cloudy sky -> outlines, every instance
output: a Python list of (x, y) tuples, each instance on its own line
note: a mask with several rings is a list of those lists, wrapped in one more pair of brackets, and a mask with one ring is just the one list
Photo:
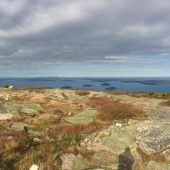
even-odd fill
[(19, 77), (54, 76), (79, 77), (84, 76), (88, 77), (103, 76), (115, 77), (120, 76), (170, 76), (170, 0), (0, 0), (0, 76), (6, 77), (11, 76)]

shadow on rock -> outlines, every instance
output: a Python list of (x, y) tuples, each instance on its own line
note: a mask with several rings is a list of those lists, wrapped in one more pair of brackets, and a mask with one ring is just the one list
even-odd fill
[(133, 168), (132, 167), (135, 160), (133, 156), (129, 147), (126, 147), (124, 152), (119, 155), (119, 159), (118, 170), (133, 170)]

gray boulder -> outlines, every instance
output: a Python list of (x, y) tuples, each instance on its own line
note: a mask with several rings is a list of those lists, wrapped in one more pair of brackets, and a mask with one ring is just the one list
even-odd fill
[(31, 116), (35, 116), (39, 115), (42, 110), (43, 110), (40, 104), (24, 104), (26, 105), (21, 105), (19, 109), (19, 114), (22, 115), (23, 114), (24, 115)]
[(161, 154), (165, 151), (170, 147), (170, 123), (162, 123), (147, 121), (146, 121), (140, 125), (137, 129), (138, 135), (137, 133), (136, 142), (137, 142), (139, 147), (144, 153), (148, 155), (157, 154)]
[(30, 116), (35, 116), (39, 114), (40, 113), (36, 110), (26, 107), (22, 107), (20, 110), (20, 114), (24, 114)]
[(43, 109), (41, 105), (39, 104), (20, 104), (13, 102), (6, 101), (1, 99), (0, 102), (0, 114), (7, 114), (7, 113), (11, 114), (20, 115), (35, 116), (40, 114), (40, 113)]
[(154, 121), (161, 122), (169, 122), (170, 118), (170, 107), (162, 107), (158, 108), (157, 107), (147, 110), (147, 114), (149, 119)]
[(21, 122), (16, 122), (18, 123), (13, 123), (11, 127), (13, 129), (16, 131), (25, 131), (26, 133), (26, 131), (33, 137), (40, 137), (41, 135), (41, 133), (35, 130), (34, 131), (35, 126), (25, 123)]
[(65, 153), (67, 154), (64, 154), (60, 157), (62, 161), (62, 170), (72, 170), (73, 164), (75, 163), (73, 163), (76, 158), (76, 156), (75, 155), (70, 153)]

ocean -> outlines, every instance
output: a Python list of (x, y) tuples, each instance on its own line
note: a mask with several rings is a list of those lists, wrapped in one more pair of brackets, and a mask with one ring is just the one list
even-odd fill
[(6, 85), (11, 85), (17, 88), (53, 88), (74, 89), (89, 90), (102, 91), (116, 91), (137, 92), (170, 92), (170, 78), (118, 78), (87, 78), (89, 77), (84, 78), (78, 77), (80, 78), (53, 77), (38, 77), (34, 78), (0, 78), (0, 86), (3, 87)]

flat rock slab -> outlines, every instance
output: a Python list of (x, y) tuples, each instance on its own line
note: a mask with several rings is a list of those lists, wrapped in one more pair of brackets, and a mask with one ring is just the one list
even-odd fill
[(23, 131), (25, 126), (26, 127), (29, 129), (34, 128), (34, 126), (26, 123), (19, 122), (17, 123), (12, 124), (11, 128), (17, 131)]
[(90, 166), (89, 161), (83, 158), (82, 157), (81, 155), (77, 155), (77, 156), (73, 154), (69, 153), (68, 153), (61, 155), (60, 158), (62, 161), (62, 170), (81, 170), (86, 169)]
[(145, 154), (149, 155), (156, 154), (160, 154), (170, 148), (170, 123), (162, 123), (164, 122), (159, 123), (159, 122), (146, 121), (140, 125), (137, 129), (138, 133), (136, 139), (137, 142), (139, 147)]
[(136, 135), (137, 124), (132, 124), (134, 125), (119, 127), (117, 127), (114, 125), (109, 126), (108, 128), (103, 130), (99, 132), (95, 132), (86, 137), (82, 143), (81, 144), (83, 147), (95, 149), (95, 146), (100, 145), (100, 146), (102, 145), (115, 152), (119, 154), (120, 153), (128, 146), (134, 148), (136, 145), (135, 139)]
[(34, 103), (32, 104), (18, 104), (14, 102), (7, 102), (3, 103), (0, 103), (0, 114), (8, 114), (23, 115), (34, 116), (39, 114), (43, 109), (41, 105), (39, 104)]
[(91, 108), (88, 108), (79, 113), (73, 116), (65, 118), (66, 121), (73, 124), (87, 124), (91, 122), (93, 122), (93, 117), (95, 116), (96, 110)]
[(38, 112), (38, 111), (28, 108), (21, 108), (20, 112), (24, 114), (32, 116), (40, 114)]
[(25, 131), (25, 126), (27, 129), (29, 134), (33, 137), (40, 137), (41, 135), (42, 134), (38, 131), (34, 130), (35, 126), (25, 123), (21, 122), (16, 122), (18, 123), (13, 123), (11, 127), (13, 129), (16, 131)]
[(0, 121), (5, 120), (9, 120), (13, 118), (15, 116), (12, 114), (0, 114)]
[[(130, 125), (125, 125), (121, 127), (117, 127), (114, 125), (109, 126), (107, 129), (103, 129), (103, 130), (99, 132), (95, 132), (87, 136), (81, 144), (81, 147), (94, 152), (91, 159), (91, 164), (95, 165), (94, 166), (94, 167), (103, 168), (109, 170), (113, 169), (114, 170), (119, 168), (117, 167), (123, 166), (123, 161), (125, 160), (129, 160), (126, 162), (130, 162), (132, 159), (130, 167), (131, 166), (133, 165), (136, 169), (138, 169), (142, 168), (142, 159), (138, 152), (137, 151), (137, 147), (135, 139), (137, 132), (136, 133), (137, 126), (136, 122)], [(129, 167), (128, 163), (127, 166)]]
[(170, 107), (162, 107), (160, 108), (154, 108), (148, 109), (146, 113), (147, 113), (148, 117), (148, 119), (155, 121), (161, 122), (159, 121), (164, 122), (169, 122), (170, 120)]

